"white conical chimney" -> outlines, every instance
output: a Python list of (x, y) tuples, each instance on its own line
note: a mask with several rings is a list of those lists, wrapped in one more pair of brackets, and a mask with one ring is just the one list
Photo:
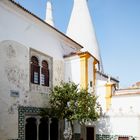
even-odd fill
[(72, 11), (69, 23), (67, 30), (67, 35), (71, 38), (76, 41), (84, 47), (85, 48), (81, 51), (87, 51), (91, 53), (100, 63), (101, 64), (100, 52), (99, 49), (93, 24), (92, 25), (92, 20), (90, 15), (87, 3), (87, 0), (74, 0), (73, 10)]
[(51, 0), (48, 0), (46, 6), (46, 16), (45, 21), (52, 26), (54, 26), (54, 23), (52, 13), (52, 7)]

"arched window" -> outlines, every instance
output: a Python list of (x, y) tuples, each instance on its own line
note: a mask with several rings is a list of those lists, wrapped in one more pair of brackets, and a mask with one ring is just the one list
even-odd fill
[(48, 62), (44, 60), (42, 62), (41, 77), (41, 84), (45, 86), (49, 86), (49, 75)]
[(32, 56), (31, 59), (31, 82), (37, 84), (41, 83), (40, 82), (40, 69), (39, 62), (37, 58), (38, 57)]

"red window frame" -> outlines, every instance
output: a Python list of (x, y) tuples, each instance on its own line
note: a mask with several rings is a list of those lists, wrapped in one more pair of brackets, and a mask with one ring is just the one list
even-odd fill
[[(40, 84), (40, 66), (39, 66), (39, 61), (38, 61), (38, 58), (36, 56), (33, 56), (31, 57), (31, 83), (34, 83), (34, 84)], [(38, 74), (36, 75), (36, 74)], [(38, 76), (36, 77), (36, 76)], [(36, 79), (37, 78), (37, 79)]]
[[(43, 60), (42, 63), (41, 73), (42, 77), (41, 76), (42, 80), (41, 78), (42, 82), (42, 85), (45, 86), (49, 86), (49, 75), (48, 62), (45, 60)], [(43, 78), (43, 76), (44, 76), (44, 77)]]

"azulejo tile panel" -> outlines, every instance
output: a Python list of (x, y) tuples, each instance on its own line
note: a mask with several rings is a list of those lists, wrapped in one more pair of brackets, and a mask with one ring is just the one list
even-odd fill
[[(40, 112), (42, 108), (32, 107), (28, 106), (24, 107), (26, 106), (19, 106), (18, 109), (18, 139), (8, 139), (11, 140), (24, 140), (25, 138), (25, 127), (24, 129), (25, 125), (25, 115), (28, 114), (39, 114), (39, 112)], [(118, 140), (118, 137), (120, 136), (116, 135), (104, 135), (96, 134), (96, 140)], [(75, 134), (75, 140), (79, 140), (80, 138), (80, 134)], [(129, 140), (137, 140), (137, 138), (132, 136), (128, 136), (129, 138)]]
[(42, 110), (40, 109), (42, 108), (32, 107), (19, 106), (18, 111), (18, 140), (24, 140), (25, 128), (24, 130), (25, 120), (25, 116), (26, 114), (30, 114), (31, 112), (31, 114), (35, 113), (36, 114), (40, 114), (38, 113)]
[[(96, 140), (118, 140), (118, 137), (123, 137), (121, 135), (106, 135), (96, 134)], [(130, 140), (137, 140), (137, 138), (132, 136), (124, 136), (124, 137), (128, 137), (129, 139)]]

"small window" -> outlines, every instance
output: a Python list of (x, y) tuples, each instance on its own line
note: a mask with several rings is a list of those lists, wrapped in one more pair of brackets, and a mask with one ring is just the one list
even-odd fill
[(32, 56), (31, 59), (31, 82), (35, 84), (39, 84), (40, 82), (40, 69), (39, 62), (37, 58), (38, 57)]
[(38, 84), (38, 80), (39, 76), (38, 72), (34, 72), (34, 83)]
[(90, 82), (90, 87), (94, 86), (93, 85), (93, 82), (91, 80)]
[(42, 62), (41, 77), (41, 84), (45, 86), (49, 86), (49, 75), (48, 62), (44, 60)]
[(41, 84), (44, 85), (45, 85), (45, 75), (43, 74), (41, 74)]

